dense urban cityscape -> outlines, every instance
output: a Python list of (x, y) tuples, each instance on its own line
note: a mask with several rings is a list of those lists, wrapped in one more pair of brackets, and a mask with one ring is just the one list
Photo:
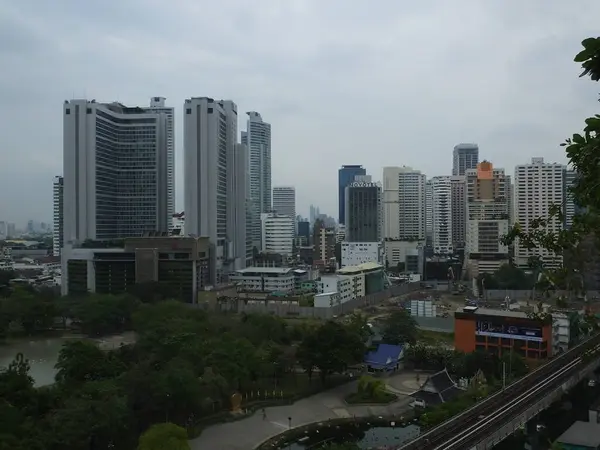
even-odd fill
[[(235, 101), (206, 96), (169, 99), (152, 90), (143, 105), (75, 95), (62, 102), (62, 171), (47, 179), (48, 193), (52, 182), (53, 221), (37, 217), (18, 224), (12, 211), (1, 210), (0, 225), (0, 450), (462, 450), (473, 449), (600, 450), (600, 201), (599, 188), (600, 114), (586, 119), (583, 131), (565, 129), (565, 163), (550, 161), (543, 148), (528, 149), (514, 168), (490, 155), (482, 142), (447, 142), (442, 173), (428, 173), (398, 157), (395, 165), (376, 166), (368, 153), (336, 162), (336, 189), (322, 191), (304, 208), (297, 198), (318, 173), (299, 160), (289, 160), (307, 173), (303, 184), (276, 183), (279, 167), (271, 162), (283, 150), (272, 144), (281, 122), (258, 104), (244, 114)], [(600, 82), (600, 37), (584, 39), (574, 59), (585, 81)], [(336, 211), (326, 210), (335, 197)], [(179, 181), (177, 161), (184, 163)]]

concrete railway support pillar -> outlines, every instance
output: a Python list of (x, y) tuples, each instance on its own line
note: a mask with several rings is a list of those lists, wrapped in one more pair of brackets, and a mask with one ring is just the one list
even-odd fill
[(526, 448), (530, 450), (541, 450), (542, 448), (546, 448), (546, 446), (542, 447), (541, 443), (540, 434), (537, 430), (537, 422), (534, 418), (534, 420), (528, 422), (525, 427)]

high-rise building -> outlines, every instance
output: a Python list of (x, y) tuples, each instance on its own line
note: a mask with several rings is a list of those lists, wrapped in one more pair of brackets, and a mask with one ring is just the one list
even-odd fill
[(80, 242), (88, 239), (103, 240), (142, 236), (148, 232), (168, 232), (171, 218), (168, 212), (168, 173), (167, 116), (163, 113), (149, 113), (138, 107), (127, 107), (119, 103), (98, 103), (94, 100), (77, 99), (65, 102), (63, 108), (64, 127), (63, 134), (63, 245)]
[[(565, 166), (557, 163), (545, 163), (543, 158), (536, 157), (528, 164), (519, 165), (515, 166), (514, 197), (515, 220), (524, 232), (530, 232), (532, 223), (535, 219), (548, 217), (549, 208), (554, 205), (563, 205), (565, 198)], [(538, 248), (530, 250), (520, 245), (518, 240), (515, 244), (515, 263), (520, 267), (525, 268), (529, 266), (530, 257), (539, 257), (547, 268), (556, 268), (562, 264), (562, 256), (554, 254), (543, 248)], [(559, 232), (565, 224), (555, 218), (547, 225), (547, 232)]]
[(309, 217), (310, 226), (313, 227), (315, 222), (320, 216), (320, 211), (319, 207), (316, 206), (311, 204), (310, 206), (310, 210)]
[(63, 245), (63, 177), (59, 176), (55, 176), (53, 183), (53, 256), (60, 256)]
[(320, 264), (326, 264), (333, 258), (335, 258), (335, 246), (336, 242), (335, 229), (326, 227), (325, 223), (321, 219), (317, 219), (314, 224), (313, 233), (313, 261), (316, 263), (320, 261)]
[(381, 186), (377, 183), (372, 182), (371, 176), (356, 176), (354, 181), (347, 185), (345, 189), (345, 241), (350, 242), (377, 242), (381, 240)]
[(426, 233), (426, 242), (428, 246), (432, 246), (433, 226), (433, 199), (432, 180), (430, 179), (426, 181), (425, 188), (425, 211)]
[(452, 223), (452, 242), (455, 250), (462, 249), (464, 248), (466, 236), (466, 218), (467, 214), (466, 193), (466, 183), (465, 176), (456, 175), (451, 177), (451, 201)]
[(278, 187), (273, 187), (272, 199), (273, 203), (272, 210), (278, 214), (291, 217), (296, 222), (296, 203), (295, 188), (290, 186), (280, 186)]
[(452, 182), (450, 176), (437, 176), (432, 178), (432, 204), (433, 232), (432, 241), (434, 254), (439, 255), (450, 255), (454, 253), (452, 241), (452, 223), (451, 202)]
[(501, 238), (509, 232), (510, 208), (510, 177), (505, 175), (504, 169), (494, 168), (491, 162), (484, 161), (479, 163), (477, 169), (466, 169), (466, 185), (467, 225), (466, 234), (465, 257), (468, 263), (467, 267), (471, 277), (477, 277), (483, 273), (492, 273), (508, 262), (509, 254), (508, 246), (502, 244)]
[(462, 143), (455, 146), (453, 152), (453, 166), (452, 175), (465, 175), (465, 171), (468, 169), (476, 169), (479, 162), (479, 148), (477, 144), (467, 143)]
[(419, 171), (408, 167), (384, 167), (383, 172), (383, 237), (388, 240), (425, 241), (427, 220), (426, 213), (426, 176)]
[[(152, 97), (150, 101), (150, 107), (142, 108), (148, 112), (161, 113), (166, 115), (166, 135), (167, 157), (167, 194), (168, 198), (167, 202), (167, 206), (169, 217), (173, 217), (175, 213), (175, 144), (174, 121), (174, 107), (169, 107), (165, 106), (165, 97)], [(174, 222), (170, 221), (169, 226), (170, 228)]]
[(345, 196), (345, 189), (350, 183), (354, 181), (356, 176), (362, 176), (366, 175), (366, 170), (360, 165), (343, 165), (338, 171), (338, 191), (339, 209), (338, 224), (345, 224), (346, 215), (345, 210), (346, 205)]
[(248, 118), (246, 131), (241, 133), (241, 143), (247, 146), (249, 162), (249, 176), (250, 196), (252, 217), (253, 227), (252, 225), (253, 233), (252, 238), (254, 246), (260, 248), (261, 244), (261, 214), (271, 212), (272, 208), (272, 203), (271, 152), (271, 125), (263, 121), (261, 116), (258, 112), (252, 111), (247, 113)]
[(0, 221), (0, 240), (6, 239), (7, 238), (8, 230), (7, 222), (3, 221)]
[(215, 273), (210, 275), (213, 282), (220, 283), (226, 280), (229, 273), (244, 268), (247, 260), (247, 244), (246, 239), (247, 163), (246, 146), (237, 143), (237, 105), (231, 100), (216, 100), (206, 97), (193, 97), (184, 101), (184, 177), (185, 228), (188, 235), (207, 236), (214, 249), (213, 253)]
[(565, 229), (570, 229), (573, 223), (573, 218), (578, 211), (577, 205), (575, 203), (572, 195), (570, 191), (571, 187), (575, 185), (577, 177), (576, 171), (565, 168), (564, 175), (565, 184), (564, 205), (564, 225)]
[(287, 215), (282, 215), (275, 213), (265, 213), (261, 215), (262, 230), (261, 234), (262, 238), (262, 242), (261, 251), (265, 253), (276, 253), (287, 257), (292, 256), (293, 251), (294, 233), (294, 218)]

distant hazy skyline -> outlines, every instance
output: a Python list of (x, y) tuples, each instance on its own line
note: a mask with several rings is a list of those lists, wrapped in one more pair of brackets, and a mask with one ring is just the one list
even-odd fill
[(176, 112), (176, 210), (183, 210), (183, 162), (182, 115), (184, 99), (195, 95), (231, 99), (238, 104), (240, 130), (245, 130), (246, 111), (258, 111), (272, 126), (272, 186), (289, 185), (296, 187), (297, 213), (307, 217), (310, 203), (319, 206), (322, 212), (337, 217), (337, 169), (344, 164), (362, 164), (374, 180), (381, 180), (383, 166), (410, 166), (432, 176), (452, 173), (452, 148), (461, 141), (478, 143), (481, 157), (512, 173), (515, 165), (528, 162), (532, 156), (542, 156), (548, 161), (566, 162), (560, 143), (572, 133), (581, 130), (584, 118), (598, 112), (597, 84), (578, 77), (581, 67), (572, 61), (584, 38), (598, 35), (599, 1), (583, 0), (575, 4), (558, 0), (457, 0), (451, 3), (444, 0), (356, 2), (345, 0), (263, 0), (259, 2), (224, 0), (218, 2), (138, 0), (111, 2), (0, 0), (0, 196), (0, 219), (23, 226), (28, 219), (52, 222), (52, 177), (62, 174), (62, 104), (65, 99), (88, 98), (103, 102), (118, 100), (127, 105), (148, 105), (151, 96), (164, 96)]

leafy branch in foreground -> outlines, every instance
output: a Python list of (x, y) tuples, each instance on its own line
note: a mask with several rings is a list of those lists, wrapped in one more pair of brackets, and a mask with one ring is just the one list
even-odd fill
[[(546, 217), (541, 217), (531, 222), (526, 231), (517, 222), (502, 240), (506, 246), (518, 240), (520, 246), (538, 253), (529, 264), (537, 275), (536, 290), (547, 295), (556, 290), (567, 290), (570, 294), (583, 297), (587, 302), (584, 271), (593, 254), (600, 248), (598, 233), (600, 229), (600, 115), (596, 115), (585, 120), (585, 127), (582, 133), (577, 133), (563, 143), (569, 164), (576, 174), (574, 184), (568, 188), (568, 197), (578, 206), (571, 225), (567, 230), (562, 225), (565, 220), (565, 203), (551, 206)], [(583, 70), (581, 76), (588, 76), (594, 81), (600, 81), (600, 37), (585, 39), (582, 43), (584, 49), (573, 58), (575, 62), (581, 63)], [(543, 254), (550, 255), (554, 254), (564, 257), (564, 265), (558, 269), (545, 267), (543, 263)], [(589, 251), (590, 247), (594, 247), (594, 251)]]

